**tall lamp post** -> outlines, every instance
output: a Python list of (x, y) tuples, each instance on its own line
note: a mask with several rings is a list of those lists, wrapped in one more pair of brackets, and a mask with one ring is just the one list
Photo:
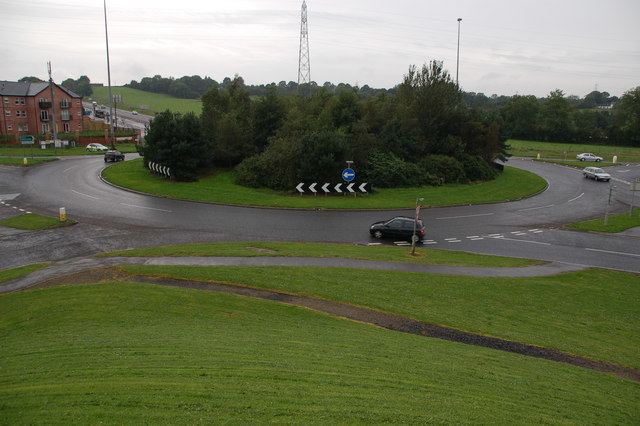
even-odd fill
[(417, 198), (416, 200), (415, 221), (414, 219), (413, 233), (411, 238), (412, 244), (412, 256), (415, 255), (415, 246), (418, 239), (416, 232), (417, 222), (419, 218), (420, 206), (420, 202), (424, 200), (424, 198)]
[(115, 150), (115, 145), (114, 141), (115, 133), (114, 135), (113, 112), (113, 101), (111, 89), (110, 69), (109, 52), (108, 34), (107, 25), (107, 17), (106, 0), (103, 0), (104, 10), (105, 31), (106, 47), (107, 68), (108, 74), (108, 85), (109, 107), (109, 115), (110, 131), (110, 135), (111, 149)]
[(459, 61), (460, 41), (460, 29), (462, 18), (458, 18), (457, 20), (458, 24), (458, 31), (457, 52), (456, 73), (456, 85), (459, 89), (459, 78), (458, 80), (459, 74)]

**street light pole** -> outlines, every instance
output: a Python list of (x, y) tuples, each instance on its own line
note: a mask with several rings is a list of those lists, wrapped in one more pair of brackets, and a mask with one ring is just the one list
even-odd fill
[(105, 31), (106, 49), (107, 68), (108, 74), (108, 85), (109, 107), (110, 136), (111, 148), (115, 150), (114, 137), (113, 111), (113, 103), (111, 88), (110, 68), (109, 51), (108, 33), (107, 26), (107, 17), (106, 0), (103, 0), (104, 10)]
[(412, 244), (412, 250), (411, 255), (414, 256), (415, 254), (415, 246), (417, 238), (416, 234), (417, 222), (419, 218), (420, 204), (420, 202), (424, 200), (424, 198), (417, 198), (416, 201), (416, 206), (415, 217), (412, 236), (411, 238)]
[(456, 85), (459, 89), (459, 61), (460, 41), (460, 27), (462, 19), (463, 18), (459, 18), (457, 19), (458, 23), (458, 31), (457, 52), (456, 73)]

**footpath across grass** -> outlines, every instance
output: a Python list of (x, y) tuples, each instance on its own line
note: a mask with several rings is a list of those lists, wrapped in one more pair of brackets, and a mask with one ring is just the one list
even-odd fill
[(59, 287), (0, 295), (0, 396), (3, 424), (142, 424), (171, 422), (177, 424), (212, 423), (318, 423), (489, 424), (637, 424), (640, 420), (640, 387), (637, 383), (573, 366), (476, 347), (385, 330), (278, 303), (225, 294), (139, 284), (111, 284)]
[(604, 223), (604, 217), (590, 220), (572, 223), (567, 225), (568, 228), (573, 230), (612, 233), (618, 233), (634, 227), (640, 227), (640, 208), (634, 208), (631, 215), (627, 212), (608, 216), (607, 224)]
[(68, 226), (76, 224), (77, 222), (68, 218), (62, 223), (58, 218), (29, 213), (8, 218), (0, 221), (0, 226), (3, 226), (23, 230), (42, 230)]
[(534, 157), (540, 154), (542, 158), (570, 161), (576, 160), (576, 155), (581, 153), (590, 152), (602, 157), (605, 163), (599, 163), (600, 165), (609, 163), (613, 161), (613, 156), (618, 156), (618, 163), (623, 162), (640, 163), (640, 149), (636, 147), (631, 147), (604, 145), (582, 144), (560, 143), (511, 139), (506, 142), (511, 147), (510, 153), (515, 156)]
[(496, 180), (466, 185), (446, 185), (439, 187), (429, 187), (381, 189), (372, 194), (355, 196), (303, 196), (262, 189), (255, 189), (237, 185), (234, 181), (233, 172), (225, 171), (203, 178), (196, 182), (174, 182), (152, 174), (142, 166), (142, 158), (112, 165), (103, 170), (102, 175), (106, 180), (116, 185), (154, 195), (185, 200), (234, 205), (257, 206), (288, 208), (368, 209), (387, 209), (414, 208), (416, 196), (424, 197), (424, 204), (430, 206), (443, 206), (490, 203), (515, 200), (536, 194), (546, 188), (546, 181), (532, 173), (507, 166), (504, 172)]
[(102, 254), (101, 257), (176, 257), (193, 256), (258, 257), (270, 256), (277, 257), (299, 257), (344, 258), (390, 262), (398, 262), (431, 265), (470, 266), (489, 267), (523, 267), (544, 264), (543, 261), (486, 255), (457, 251), (417, 248), (415, 256), (411, 256), (411, 248), (380, 245), (366, 246), (362, 245), (327, 243), (256, 242), (233, 242), (231, 243), (200, 243), (160, 246), (127, 250), (121, 250)]
[(231, 283), (289, 293), (305, 295), (362, 306), (476, 333), (552, 348), (594, 359), (640, 368), (640, 288), (640, 276), (633, 274), (601, 270), (590, 270), (547, 277), (520, 278), (470, 277), (387, 271), (375, 271), (339, 268), (295, 267), (202, 267), (130, 265), (119, 267), (128, 273), (192, 280)]
[(49, 264), (45, 263), (39, 263), (35, 264), (27, 265), (24, 266), (6, 269), (0, 269), (0, 283), (5, 282), (24, 277), (35, 271), (45, 268)]

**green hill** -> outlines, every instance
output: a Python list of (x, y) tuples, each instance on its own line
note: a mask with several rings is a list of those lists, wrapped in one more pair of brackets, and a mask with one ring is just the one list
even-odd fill
[[(134, 110), (141, 113), (150, 114), (163, 111), (168, 109), (172, 111), (184, 113), (189, 112), (194, 112), (200, 115), (202, 104), (200, 100), (188, 99), (181, 99), (162, 94), (158, 94), (120, 86), (112, 87), (112, 94), (117, 94), (122, 96), (122, 102), (117, 106), (126, 110)], [(108, 102), (108, 87), (93, 87), (93, 99), (100, 104), (106, 105)]]

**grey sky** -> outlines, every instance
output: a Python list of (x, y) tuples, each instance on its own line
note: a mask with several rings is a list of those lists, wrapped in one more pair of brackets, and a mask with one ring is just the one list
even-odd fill
[[(328, 81), (390, 88), (398, 83), (410, 64), (421, 64), (433, 59), (441, 60), (455, 78), (457, 18), (462, 17), (460, 83), (464, 90), (494, 94), (532, 94), (543, 96), (558, 87), (568, 94), (583, 96), (597, 87), (616, 95), (640, 85), (640, 0), (460, 0), (456, 1), (408, 0), (308, 0), (312, 80), (321, 84)], [(250, 84), (297, 80), (297, 70), (301, 0), (180, 0), (107, 0), (112, 84), (119, 85), (155, 74), (166, 76), (207, 75), (217, 80), (238, 73)], [(56, 81), (87, 74), (93, 82), (106, 82), (106, 64), (102, 0), (0, 0), (0, 79), (15, 80), (26, 75), (46, 76), (46, 61), (52, 61)]]

